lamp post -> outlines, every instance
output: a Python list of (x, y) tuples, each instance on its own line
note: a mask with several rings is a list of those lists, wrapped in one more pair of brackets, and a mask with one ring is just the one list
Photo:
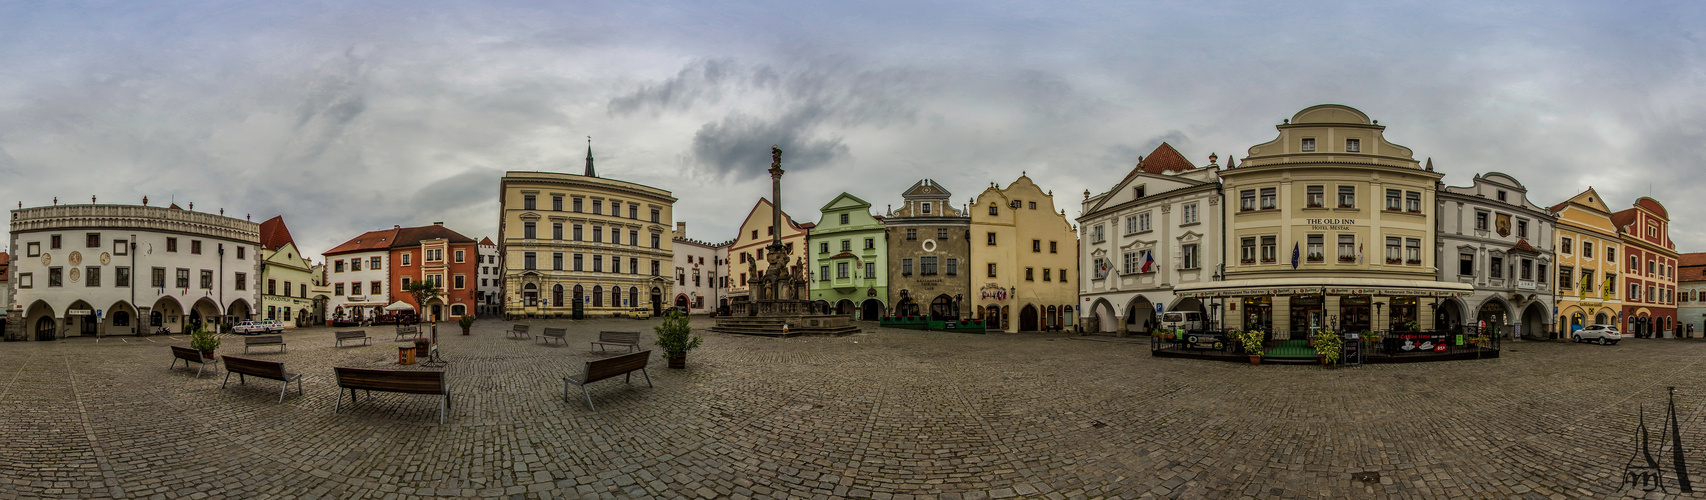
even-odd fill
[(1372, 323), (1369, 328), (1373, 331), (1373, 326), (1378, 324), (1380, 315), (1382, 310), (1385, 303), (1381, 302), (1375, 302), (1374, 305), (1376, 309), (1375, 317), (1371, 323)]
[(1219, 310), (1221, 306), (1217, 301), (1209, 305), (1211, 310), (1210, 321), (1210, 330), (1219, 330), (1218, 322)]

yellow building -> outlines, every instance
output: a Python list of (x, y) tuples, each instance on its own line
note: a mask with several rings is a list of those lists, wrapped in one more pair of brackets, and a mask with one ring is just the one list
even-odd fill
[(1239, 166), (1223, 170), (1224, 216), (1227, 228), (1225, 281), (1177, 286), (1178, 297), (1210, 300), (1210, 310), (1222, 310), (1226, 328), (1270, 331), (1275, 339), (1301, 338), (1305, 333), (1319, 329), (1356, 332), (1434, 328), (1435, 309), (1441, 299), (1466, 295), (1474, 290), (1469, 284), (1436, 282), (1434, 194), (1441, 175), (1419, 164), (1410, 149), (1385, 140), (1384, 129), (1356, 108), (1329, 104), (1307, 107), (1279, 126), (1278, 139), (1251, 147)]
[(673, 294), (670, 273), (673, 257), (671, 232), (675, 199), (668, 190), (595, 176), (590, 148), (584, 175), (554, 172), (508, 171), (500, 182), (500, 220), (498, 248), (504, 266), (503, 311), (508, 317), (569, 317), (608, 316), (639, 308), (658, 315)]
[(782, 228), (774, 227), (774, 206), (768, 198), (760, 198), (744, 220), (735, 239), (728, 246), (728, 256), (723, 275), (728, 277), (728, 286), (725, 291), (725, 300), (731, 303), (747, 302), (750, 297), (749, 280), (755, 280), (768, 266), (764, 248), (773, 242), (776, 231), (780, 230), (780, 240), (788, 249), (791, 272), (799, 272), (801, 266), (805, 265), (808, 253), (806, 249), (808, 229), (812, 227), (812, 223), (798, 224), (785, 211), (781, 215)]
[(975, 305), (973, 315), (1009, 332), (1070, 328), (1077, 297), (1077, 238), (1075, 230), (1062, 211), (1057, 210), (1051, 193), (1045, 192), (1026, 176), (1022, 176), (1005, 188), (991, 186), (977, 196), (970, 207), (970, 252), (972, 295), (964, 300)]
[(1560, 323), (1564, 329), (1560, 334), (1567, 338), (1571, 332), (1591, 324), (1617, 325), (1623, 302), (1618, 293), (1618, 276), (1621, 272), (1619, 256), (1622, 244), (1608, 206), (1592, 187), (1566, 201), (1553, 206), (1549, 210), (1556, 218), (1555, 244), (1558, 273), (1556, 305)]

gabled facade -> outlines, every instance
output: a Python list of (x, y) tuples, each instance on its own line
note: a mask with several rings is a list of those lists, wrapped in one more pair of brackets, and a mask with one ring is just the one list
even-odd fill
[(1625, 249), (1622, 257), (1625, 271), (1621, 287), (1625, 294), (1622, 307), (1622, 325), (1625, 332), (1634, 334), (1637, 338), (1664, 336), (1673, 333), (1677, 320), (1676, 290), (1678, 285), (1676, 268), (1679, 256), (1674, 243), (1669, 237), (1669, 213), (1658, 201), (1648, 197), (1640, 197), (1632, 207), (1612, 214), (1611, 218)]
[(1618, 325), (1623, 299), (1618, 287), (1622, 270), (1618, 256), (1623, 244), (1604, 200), (1592, 187), (1548, 209), (1556, 219), (1555, 253), (1557, 260), (1557, 274), (1556, 286), (1559, 290), (1556, 303), (1560, 338), (1567, 338), (1576, 330), (1591, 324)]
[(476, 314), (483, 317), (500, 315), (503, 279), (503, 265), (497, 245), (489, 238), (482, 238), (477, 249), (478, 256), (477, 261), (479, 280), (476, 290), (475, 300), (478, 305), (476, 309)]
[[(440, 223), (429, 226), (402, 228), (398, 233), (385, 260), (391, 264), (384, 292), (389, 294), (389, 302), (401, 302), (414, 306), (422, 321), (454, 321), (463, 316), (475, 313), (478, 269), (478, 246), (475, 240), (447, 228)], [(411, 293), (405, 291), (410, 282), (429, 281), (436, 284), (440, 295), (424, 304), (419, 304)], [(374, 289), (368, 292), (378, 296), (382, 291)]]
[(773, 227), (773, 215), (775, 208), (769, 199), (761, 198), (748, 213), (740, 227), (738, 234), (729, 247), (729, 258), (733, 261), (728, 263), (724, 274), (730, 277), (726, 297), (731, 303), (749, 301), (751, 289), (748, 284), (749, 280), (757, 279), (757, 273), (764, 272), (766, 259), (764, 248), (772, 242), (773, 236), (779, 230), (781, 242), (787, 246), (793, 271), (798, 273), (800, 266), (806, 265), (807, 261), (804, 254), (809, 227), (795, 222), (786, 212), (781, 213), (782, 228)]
[(260, 224), (260, 250), (262, 262), (262, 269), (257, 309), (261, 318), (279, 320), (288, 328), (317, 325), (324, 319), (317, 317), (316, 301), (312, 297), (310, 289), (314, 278), (312, 263), (296, 246), (282, 216), (276, 216)]
[(1210, 154), (1208, 166), (1196, 168), (1170, 145), (1162, 143), (1109, 191), (1093, 196), (1086, 190), (1081, 215), (1077, 220), (1082, 231), (1078, 268), (1084, 270), (1076, 285), (1084, 307), (1078, 311), (1083, 327), (1097, 333), (1146, 333), (1159, 324), (1157, 309), (1172, 311), (1182, 305), (1207, 317), (1209, 312), (1197, 301), (1182, 302), (1171, 291), (1179, 284), (1211, 282), (1221, 265), (1223, 215), (1219, 209), (1220, 198), (1218, 157)]
[(1678, 308), (1678, 337), (1697, 338), (1706, 335), (1706, 252), (1680, 254), (1677, 268), (1678, 290), (1677, 294)]
[(1009, 332), (1032, 331), (1071, 328), (1077, 301), (1077, 234), (1062, 210), (1057, 210), (1052, 194), (1044, 191), (1024, 174), (1004, 189), (993, 185), (978, 195), (971, 204), (970, 249), (974, 287), (979, 295), (967, 299), (978, 306), (973, 314)]
[(888, 296), (887, 243), (884, 223), (870, 213), (871, 204), (850, 194), (843, 192), (821, 208), (822, 217), (808, 234), (810, 268), (817, 271), (810, 284), (810, 298), (836, 314), (849, 316), (856, 320), (877, 320), (888, 310), (884, 301)]
[(670, 305), (684, 308), (691, 314), (707, 314), (716, 308), (721, 297), (721, 289), (718, 285), (720, 273), (719, 245), (689, 238), (685, 222), (677, 221), (672, 236), (674, 248), (674, 263), (675, 294)]
[(932, 180), (924, 178), (902, 193), (903, 202), (899, 210), (890, 210), (882, 220), (885, 227), (887, 250), (888, 314), (896, 316), (926, 316), (938, 320), (972, 318), (971, 308), (976, 306), (971, 286), (974, 270), (970, 261), (970, 218), (961, 210), (951, 206), (952, 193)]
[(1526, 187), (1508, 174), (1493, 172), (1475, 176), (1471, 185), (1462, 187), (1441, 187), (1437, 194), (1438, 277), (1441, 281), (1471, 284), (1476, 291), (1469, 296), (1450, 299), (1441, 312), (1445, 324), (1483, 321), (1499, 327), (1501, 332), (1533, 339), (1548, 339), (1555, 330), (1552, 310), (1556, 291), (1553, 287), (1554, 251), (1554, 218), (1546, 209), (1528, 200)]
[(366, 232), (325, 252), (326, 278), (331, 294), (327, 303), (327, 322), (357, 322), (377, 319), (386, 313), (384, 309), (391, 301), (383, 285), (389, 281), (390, 249), (402, 228), (395, 225), (393, 229)]

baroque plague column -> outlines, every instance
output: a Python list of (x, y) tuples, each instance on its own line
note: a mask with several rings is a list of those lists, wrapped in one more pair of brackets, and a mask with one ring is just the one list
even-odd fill
[[(790, 249), (781, 240), (780, 231), (775, 231), (771, 243), (764, 248), (762, 256), (747, 256), (748, 276), (757, 277), (752, 287), (751, 300), (732, 304), (730, 316), (719, 319), (712, 331), (771, 336), (786, 336), (809, 333), (830, 334), (854, 334), (860, 330), (850, 325), (847, 316), (814, 314), (808, 290), (809, 274), (804, 257), (799, 257), (790, 263)], [(772, 164), (768, 171), (772, 180), (772, 197), (776, 206), (772, 213), (772, 227), (781, 228), (782, 206), (780, 180), (784, 172), (781, 166), (782, 149), (772, 146)], [(768, 268), (760, 272), (757, 261), (761, 258), (767, 262)]]

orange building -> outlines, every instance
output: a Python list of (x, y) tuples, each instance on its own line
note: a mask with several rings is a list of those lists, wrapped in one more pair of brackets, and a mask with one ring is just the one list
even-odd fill
[[(386, 305), (400, 301), (415, 307), (422, 321), (449, 321), (475, 312), (478, 277), (477, 241), (436, 223), (429, 226), (402, 228), (367, 232), (324, 253), (328, 265), (328, 284), (332, 289), (330, 320), (372, 318)], [(405, 289), (409, 283), (427, 280), (438, 284), (440, 296), (422, 307)]]
[(1667, 210), (1657, 201), (1648, 197), (1640, 197), (1632, 207), (1612, 214), (1611, 219), (1624, 243), (1623, 262), (1626, 266), (1621, 289), (1625, 292), (1622, 308), (1622, 328), (1625, 333), (1643, 337), (1661, 336), (1674, 330), (1677, 320), (1677, 304), (1676, 299), (1677, 279), (1676, 268), (1679, 254), (1668, 234), (1669, 219)]

